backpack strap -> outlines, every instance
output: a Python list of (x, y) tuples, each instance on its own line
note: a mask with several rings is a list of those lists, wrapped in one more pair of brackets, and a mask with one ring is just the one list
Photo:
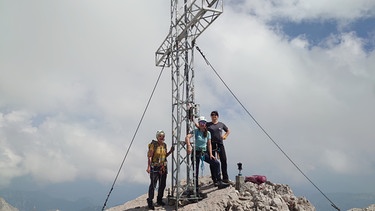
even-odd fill
[[(153, 148), (153, 151), (154, 153), (159, 145), (157, 141), (156, 140), (152, 140), (150, 144), (152, 144)], [(164, 166), (166, 165), (166, 161), (162, 163), (151, 163), (152, 166)], [(163, 143), (163, 146), (165, 150), (167, 150), (166, 143)], [(151, 159), (152, 162), (153, 158), (153, 156)]]

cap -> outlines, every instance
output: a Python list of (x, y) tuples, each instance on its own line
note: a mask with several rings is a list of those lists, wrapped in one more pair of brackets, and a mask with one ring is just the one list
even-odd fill
[(198, 118), (198, 122), (207, 122), (204, 116), (201, 116)]
[(217, 111), (212, 111), (211, 114), (211, 116), (214, 115), (220, 116), (219, 115)]

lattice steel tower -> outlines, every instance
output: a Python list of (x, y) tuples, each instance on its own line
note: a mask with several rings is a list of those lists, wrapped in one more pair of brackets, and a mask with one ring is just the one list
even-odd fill
[[(172, 145), (176, 147), (172, 157), (172, 170), (168, 172), (172, 175), (172, 185), (171, 193), (168, 198), (176, 201), (177, 208), (180, 201), (187, 199), (189, 200), (197, 196), (194, 189), (195, 184), (194, 169), (187, 155), (184, 140), (186, 134), (194, 128), (194, 124), (190, 119), (191, 115), (198, 115), (199, 111), (195, 102), (194, 91), (194, 68), (193, 68), (195, 40), (199, 37), (208, 26), (210, 26), (223, 11), (223, 0), (171, 0), (171, 23), (169, 33), (161, 45), (156, 52), (156, 66), (163, 67), (171, 67), (172, 81)], [(187, 184), (182, 184), (180, 179), (183, 179), (182, 174), (186, 174), (186, 178)], [(183, 164), (186, 164), (186, 172), (183, 172)], [(193, 190), (193, 194), (185, 194)]]

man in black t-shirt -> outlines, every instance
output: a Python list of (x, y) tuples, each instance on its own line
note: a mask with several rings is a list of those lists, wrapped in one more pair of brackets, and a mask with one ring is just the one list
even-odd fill
[(221, 162), (222, 180), (223, 182), (228, 183), (229, 179), (227, 169), (227, 159), (225, 149), (223, 142), (226, 139), (230, 132), (228, 127), (223, 123), (218, 121), (219, 115), (217, 111), (212, 111), (211, 114), (211, 119), (212, 121), (207, 123), (206, 125), (208, 130), (210, 131), (211, 135), (212, 150), (213, 150), (212, 154), (216, 157), (216, 151), (219, 156), (220, 162)]

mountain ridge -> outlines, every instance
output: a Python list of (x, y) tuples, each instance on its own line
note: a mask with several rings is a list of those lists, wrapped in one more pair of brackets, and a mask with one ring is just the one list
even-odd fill
[[(304, 197), (298, 197), (293, 194), (293, 192), (288, 185), (273, 183), (269, 181), (259, 185), (249, 182), (243, 183), (237, 191), (234, 183), (226, 189), (217, 189), (213, 184), (211, 180), (207, 175), (199, 179), (200, 184), (200, 188), (207, 197), (199, 201), (194, 203), (182, 201), (183, 206), (178, 205), (178, 210), (184, 211), (193, 210), (247, 210), (251, 211), (259, 210), (266, 211), (277, 210), (282, 211), (293, 210), (316, 211), (316, 210), (309, 200)], [(147, 197), (147, 193), (133, 200), (125, 203), (125, 204), (107, 209), (106, 211), (117, 211), (148, 210), (146, 201)], [(176, 210), (176, 206), (173, 204), (162, 207), (155, 206), (156, 210), (165, 210), (169, 211)], [(165, 196), (164, 202), (169, 202)], [(165, 195), (166, 197), (168, 193), (166, 190)]]
[(0, 198), (0, 211), (19, 211), (19, 210), (8, 203), (1, 197)]

